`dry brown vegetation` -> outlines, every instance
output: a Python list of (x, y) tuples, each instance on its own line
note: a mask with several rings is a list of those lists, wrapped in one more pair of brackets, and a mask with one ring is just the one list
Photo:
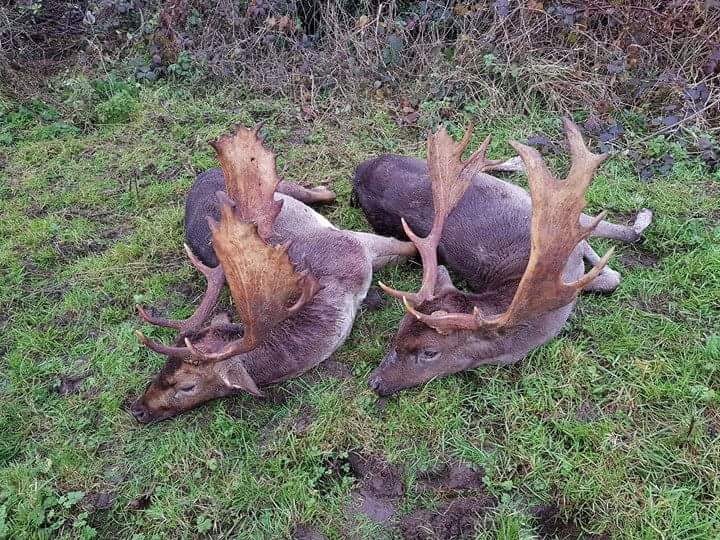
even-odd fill
[(488, 99), (494, 107), (514, 109), (538, 101), (556, 110), (588, 110), (600, 115), (628, 106), (648, 112), (657, 129), (672, 129), (677, 123), (711, 125), (720, 115), (720, 10), (714, 1), (601, 1), (575, 2), (487, 0), (478, 2), (426, 1), (317, 2), (289, 0), (252, 0), (248, 2), (181, 0), (134, 2), (123, 0), (88, 4), (86, 9), (68, 0), (26, 0), (0, 10), (1, 64), (6, 81), (25, 81), (21, 74), (29, 68), (57, 69), (73, 57), (90, 64), (132, 65), (137, 79), (153, 81), (166, 75), (232, 78), (250, 89), (273, 95), (291, 96), (302, 103), (308, 116), (316, 113), (319, 101), (328, 96), (349, 99), (360, 92), (387, 98), (402, 90), (417, 103), (429, 99), (459, 103)]

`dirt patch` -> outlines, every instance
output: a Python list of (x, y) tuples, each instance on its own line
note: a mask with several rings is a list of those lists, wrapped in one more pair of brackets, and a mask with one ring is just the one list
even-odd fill
[(165, 169), (158, 174), (157, 177), (160, 181), (166, 182), (171, 181), (175, 181), (179, 177), (182, 172), (182, 167), (178, 166), (172, 166), (166, 169)]
[(618, 258), (626, 268), (654, 268), (659, 266), (660, 262), (660, 258), (650, 253), (636, 250), (631, 251), (627, 251), (621, 254)]
[(643, 311), (657, 314), (669, 317), (673, 315), (670, 309), (669, 302), (670, 304), (670, 298), (664, 294), (660, 294), (647, 297), (641, 297), (635, 298), (630, 301), (631, 305)]
[(309, 430), (313, 423), (315, 418), (315, 411), (310, 405), (302, 405), (298, 413), (291, 421), (291, 428), (294, 433), (301, 436), (306, 434)]
[(443, 540), (473, 538), (476, 530), (476, 526), (486, 513), (498, 504), (494, 498), (487, 496), (480, 497), (464, 497), (456, 498), (443, 504), (434, 510), (420, 509), (401, 519), (400, 528), (403, 540)]
[(89, 373), (81, 373), (83, 374), (65, 375), (60, 375), (58, 383), (57, 381), (54, 387), (60, 396), (65, 397), (69, 395), (80, 393), (80, 389), (85, 379), (89, 378)]
[(78, 311), (74, 310), (69, 310), (58, 315), (53, 318), (53, 326), (60, 328), (66, 328), (71, 327), (76, 325), (81, 317), (81, 315)]
[(483, 480), (484, 470), (475, 470), (463, 463), (457, 462), (451, 462), (425, 472), (418, 475), (417, 485), (418, 491), (426, 491), (430, 490), (442, 492), (461, 490), (484, 490)]
[(307, 525), (297, 525), (291, 535), (291, 540), (327, 540), (327, 537), (312, 527)]
[(340, 455), (332, 455), (321, 464), (326, 473), (317, 481), (315, 486), (319, 493), (324, 496), (329, 494), (335, 486), (340, 485), (345, 478), (357, 479), (350, 464), (349, 458), (347, 454)]
[(720, 435), (720, 410), (714, 407), (710, 407), (705, 410), (704, 415), (706, 419), (707, 423), (707, 433), (710, 438), (714, 439)]
[(352, 499), (347, 511), (351, 520), (353, 516), (360, 514), (378, 523), (387, 523), (394, 517), (399, 503), (405, 492), (405, 486), (403, 480), (403, 467), (389, 463), (383, 457), (375, 455), (363, 455), (358, 452), (350, 452), (348, 458), (352, 472), (359, 481), (357, 487), (353, 490)]
[(127, 508), (131, 510), (144, 510), (150, 506), (152, 502), (152, 497), (154, 490), (150, 488), (150, 490), (140, 494), (128, 503)]
[(560, 508), (554, 504), (549, 505), (544, 505), (532, 508), (530, 513), (538, 520), (538, 532), (541, 538), (558, 538), (563, 539), (580, 538), (581, 530), (572, 518), (568, 520), (562, 518)]
[(365, 298), (362, 303), (361, 308), (365, 310), (374, 312), (383, 309), (386, 303), (386, 299), (385, 298), (378, 287), (373, 286), (369, 289), (367, 294)]
[(116, 242), (124, 237), (132, 230), (127, 224), (122, 224), (115, 227), (98, 232), (94, 239), (75, 242), (54, 241), (53, 246), (58, 255), (65, 261), (71, 261), (75, 259), (89, 255), (96, 255), (101, 253), (108, 249)]
[(592, 401), (588, 400), (584, 400), (579, 407), (576, 413), (576, 419), (582, 422), (591, 422), (597, 420), (601, 415), (600, 411), (596, 405)]
[(346, 364), (329, 359), (322, 363), (315, 369), (323, 376), (340, 380), (345, 380), (353, 377), (352, 370)]
[(83, 502), (88, 505), (91, 509), (103, 511), (112, 508), (117, 498), (117, 494), (110, 491), (106, 491), (102, 492), (92, 492), (87, 494), (84, 499)]
[(537, 529), (540, 538), (547, 539), (554, 539), (567, 540), (574, 539), (601, 540), (606, 540), (611, 537), (607, 534), (587, 534), (582, 531), (582, 524), (588, 520), (586, 516), (571, 514), (566, 518), (562, 517), (562, 512), (560, 506), (556, 504), (549, 504), (535, 507), (531, 509), (531, 513), (536, 519), (538, 524)]

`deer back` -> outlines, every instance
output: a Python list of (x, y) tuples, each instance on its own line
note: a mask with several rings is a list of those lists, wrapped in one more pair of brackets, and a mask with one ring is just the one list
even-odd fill
[(184, 217), (184, 228), (186, 243), (194, 254), (207, 266), (214, 267), (218, 265), (218, 260), (213, 249), (211, 232), (205, 216), (212, 216), (217, 222), (220, 218), (220, 212), (216, 192), (225, 190), (224, 177), (221, 168), (214, 168), (199, 174), (190, 189), (186, 198)]
[[(520, 187), (483, 172), (475, 174), (469, 187), (446, 221), (438, 248), (440, 260), (467, 282), (472, 291), (481, 292), (518, 282), (526, 267), (530, 252), (530, 227), (532, 208), (530, 195)], [(419, 236), (426, 236), (431, 228), (434, 211), (427, 161), (415, 158), (395, 155), (383, 155), (363, 163), (357, 168), (354, 180), (354, 192), (361, 207), (372, 228), (379, 234), (403, 239), (407, 237), (400, 222), (402, 217)], [(568, 264), (566, 279), (574, 279), (582, 274), (582, 260), (578, 251)]]

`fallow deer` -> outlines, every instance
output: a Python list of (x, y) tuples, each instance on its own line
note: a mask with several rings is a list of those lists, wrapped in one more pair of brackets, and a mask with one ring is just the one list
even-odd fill
[[(200, 175), (191, 189), (185, 206), (186, 250), (193, 265), (206, 276), (208, 287), (194, 315), (182, 322), (155, 317), (139, 306), (140, 316), (149, 323), (178, 330), (179, 334), (171, 347), (151, 340), (138, 331), (139, 340), (148, 348), (170, 358), (130, 410), (141, 423), (166, 419), (206, 401), (244, 391), (256, 396), (263, 396), (261, 388), (296, 377), (328, 358), (347, 338), (359, 307), (370, 286), (373, 270), (416, 253), (413, 244), (371, 234), (336, 229), (329, 221), (299, 200), (315, 201), (332, 199), (334, 194), (324, 189), (307, 190), (290, 183), (281, 182), (276, 172), (275, 155), (264, 147), (257, 131), (239, 127), (234, 135), (225, 136), (213, 143), (223, 170)], [(217, 314), (207, 326), (226, 280), (241, 324), (233, 323), (227, 313)], [(295, 196), (275, 192), (277, 188)]]
[[(490, 138), (465, 162), (461, 158), (472, 137), (471, 126), (457, 145), (443, 128), (428, 138), (428, 162), (397, 156), (382, 156), (359, 166), (355, 178), (355, 191), (366, 216), (377, 233), (410, 238), (420, 251), (423, 268), (422, 286), (417, 293), (403, 293), (382, 285), (385, 292), (403, 301), (407, 311), (387, 354), (368, 382), (379, 395), (386, 395), (444, 376), (486, 364), (504, 365), (519, 361), (531, 350), (556, 336), (569, 317), (580, 291), (610, 292), (618, 286), (621, 275), (605, 266), (613, 250), (600, 259), (585, 240), (592, 235), (635, 242), (653, 218), (649, 210), (640, 211), (633, 227), (619, 226), (603, 221), (604, 213), (595, 218), (583, 214), (584, 196), (594, 174), (607, 155), (596, 155), (588, 150), (577, 127), (567, 118), (564, 123), (572, 164), (565, 182), (555, 179), (537, 150), (517, 142), (510, 142), (524, 163), (530, 187), (530, 197), (524, 189), (486, 174), (487, 170), (512, 168), (511, 164), (485, 159)], [(438, 253), (446, 264), (468, 283), (473, 293), (462, 292), (454, 287), (445, 267), (438, 265)], [(594, 266), (586, 275), (584, 261)]]

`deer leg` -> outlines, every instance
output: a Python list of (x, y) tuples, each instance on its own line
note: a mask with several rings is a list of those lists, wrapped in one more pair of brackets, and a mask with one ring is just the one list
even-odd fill
[(354, 236), (362, 243), (370, 255), (372, 264), (373, 271), (377, 271), (387, 265), (399, 263), (417, 254), (417, 250), (412, 242), (406, 242), (391, 238), (381, 236), (370, 233), (358, 232), (353, 232)]
[[(634, 243), (641, 239), (644, 229), (651, 223), (653, 215), (651, 210), (647, 209), (643, 209), (637, 215), (634, 224), (630, 226), (617, 225), (604, 220), (599, 223), (593, 232), (592, 236), (600, 237), (617, 240), (627, 243)], [(584, 226), (589, 225), (593, 218), (583, 213), (580, 218), (580, 224)]]
[[(587, 285), (581, 289), (585, 292), (612, 293), (619, 285), (621, 280), (620, 273), (605, 266), (595, 278)], [(596, 265), (600, 260), (599, 256), (586, 241), (583, 241), (581, 246), (583, 258), (592, 266)]]
[(334, 192), (327, 188), (322, 186), (308, 189), (296, 183), (284, 180), (281, 180), (276, 189), (277, 192), (290, 196), (306, 204), (319, 203), (329, 203), (334, 201), (336, 196)]

